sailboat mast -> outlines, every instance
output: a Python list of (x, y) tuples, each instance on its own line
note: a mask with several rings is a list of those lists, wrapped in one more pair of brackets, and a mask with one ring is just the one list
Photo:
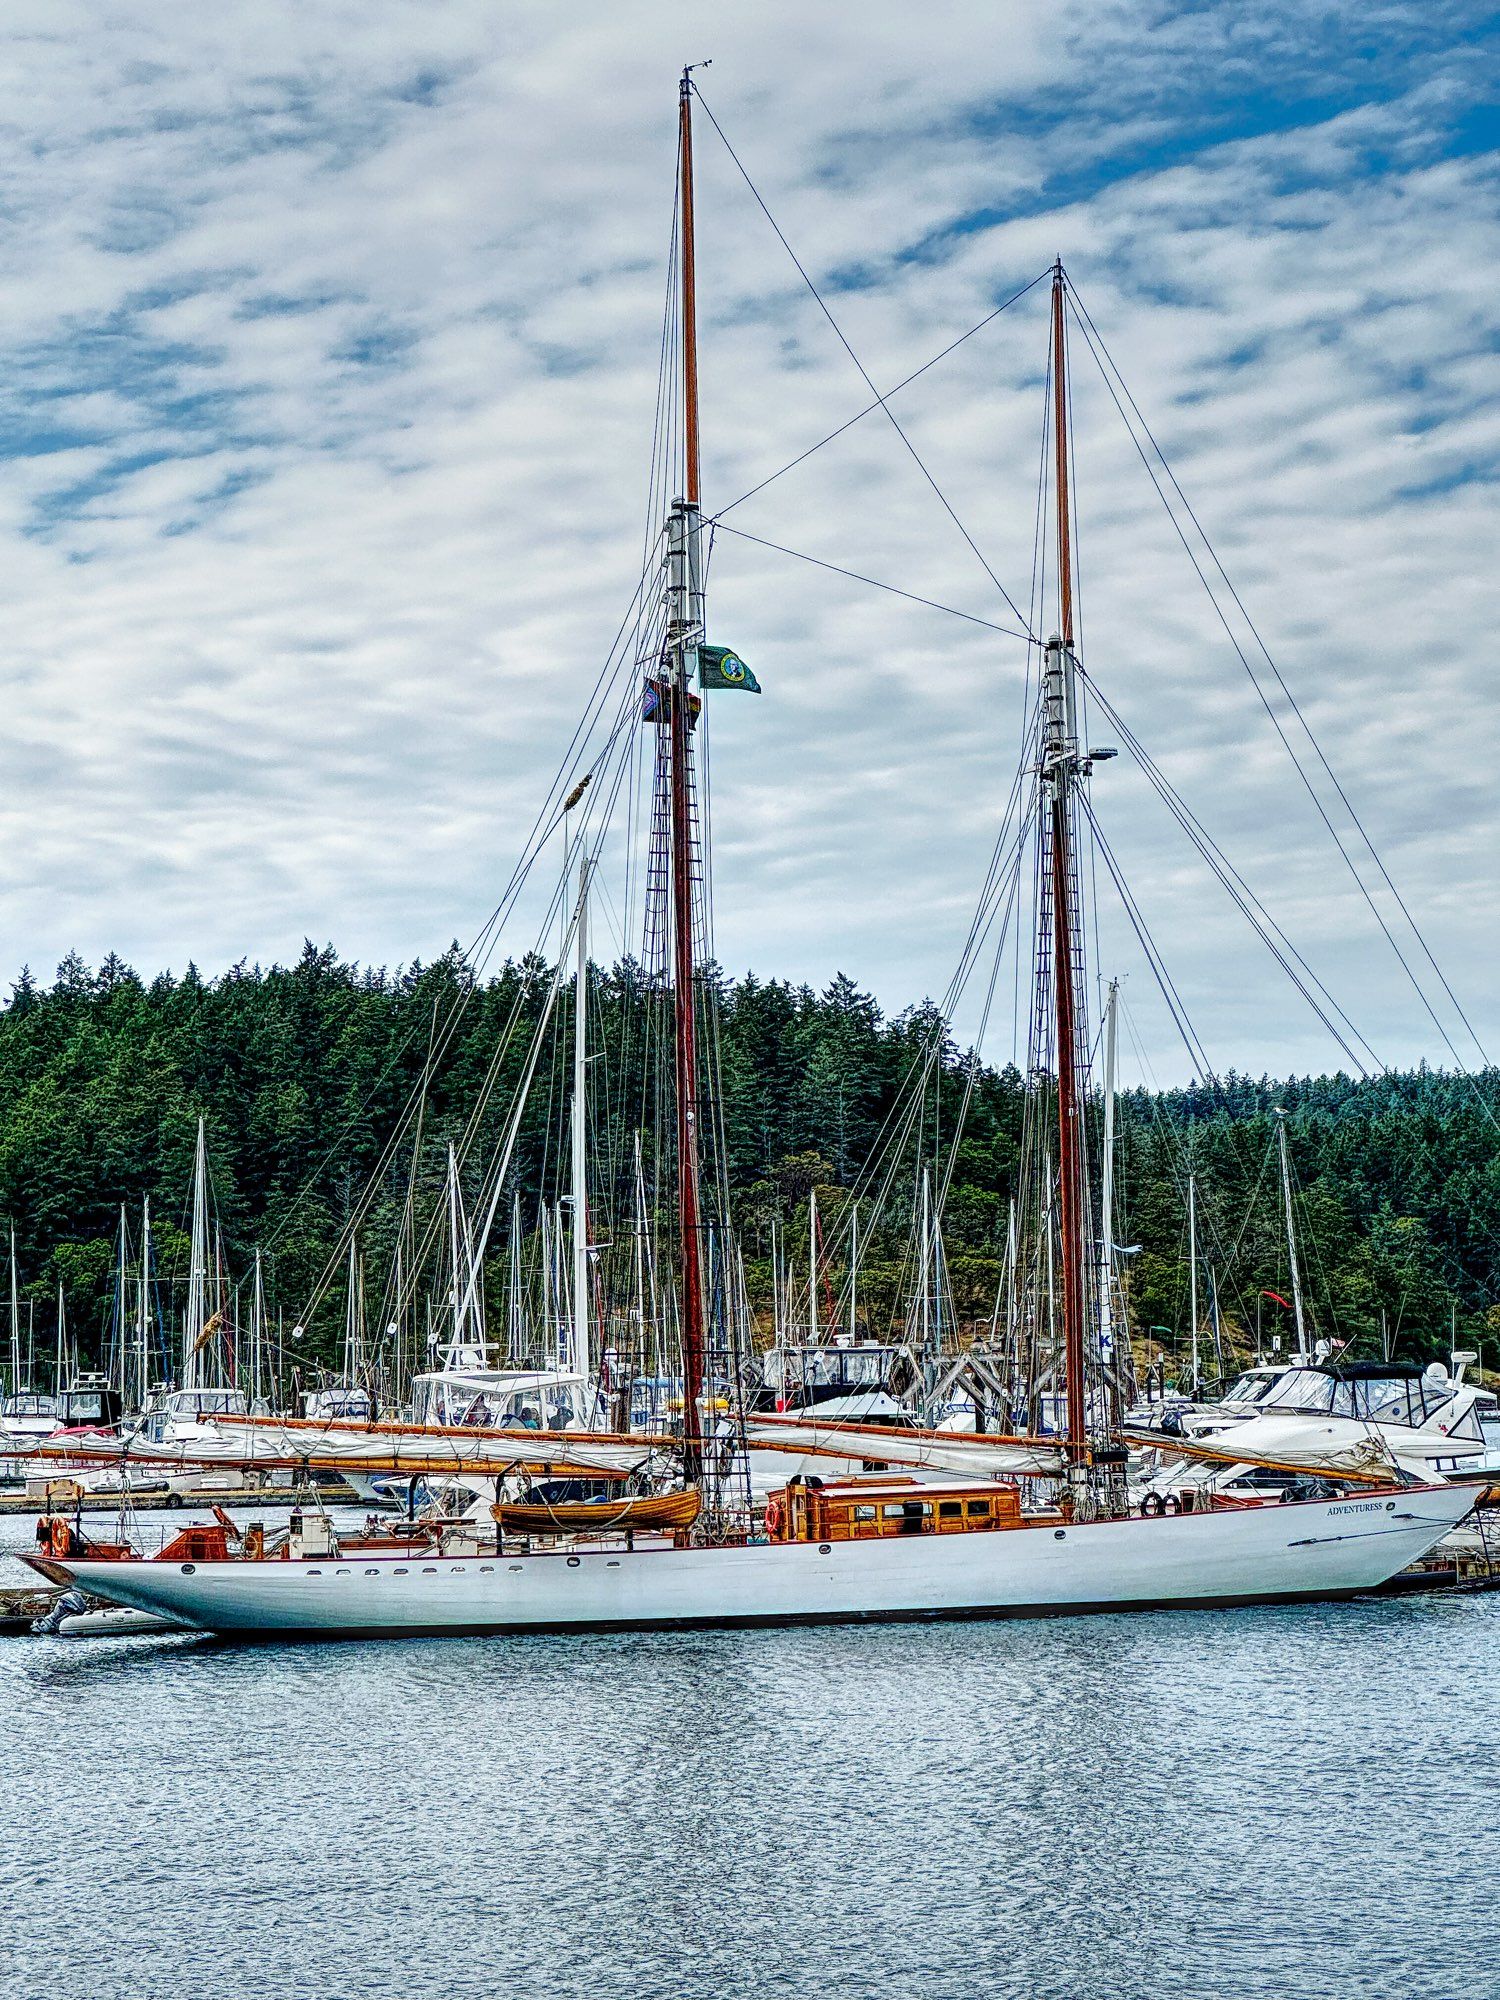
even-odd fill
[(1192, 1393), (1196, 1398), (1200, 1388), (1198, 1266), (1196, 1219), (1196, 1176), (1190, 1170), (1188, 1178), (1188, 1212)]
[(354, 1387), (358, 1377), (360, 1336), (359, 1261), (357, 1232), (351, 1232), (347, 1281), (345, 1338), (341, 1374), (343, 1387)]
[(142, 1202), (141, 1243), (137, 1294), (136, 1341), (139, 1378), (139, 1407), (144, 1411), (150, 1395), (149, 1334), (149, 1297), (151, 1240), (150, 1197), (145, 1195)]
[[(111, 1385), (119, 1390), (122, 1406), (128, 1405), (129, 1348), (126, 1301), (126, 1262), (127, 1254), (126, 1209), (122, 1202), (119, 1213), (113, 1335), (111, 1345)], [(117, 1364), (118, 1376), (113, 1372)]]
[(670, 735), (671, 866), (674, 945), (674, 1051), (683, 1367), (683, 1452), (685, 1477), (693, 1480), (700, 1470), (702, 1453), (700, 1402), (704, 1365), (704, 1335), (697, 1102), (697, 1045), (695, 1013), (693, 819), (691, 804), (690, 679), (696, 667), (701, 627), (701, 574), (699, 524), (699, 416), (696, 329), (696, 271), (690, 74), (683, 70), (679, 95), (681, 335), (685, 446), (685, 497), (674, 504), (669, 529), (669, 649), (672, 672)]
[(198, 1388), (205, 1372), (202, 1356), (202, 1336), (209, 1317), (208, 1288), (208, 1227), (206, 1129), (205, 1118), (199, 1115), (193, 1172), (189, 1290), (184, 1342), (183, 1387)]
[(1100, 1316), (1100, 1348), (1107, 1365), (1112, 1361), (1114, 1342), (1114, 1204), (1118, 983), (1115, 979), (1108, 987), (1105, 1013), (1103, 1059), (1103, 1101), (1104, 1123), (1099, 1242)]
[(258, 1408), (262, 1400), (263, 1390), (265, 1336), (265, 1317), (262, 1251), (257, 1245), (254, 1256), (252, 1307), (252, 1347), (250, 1377), (252, 1408)]
[(572, 1186), (573, 1266), (572, 1365), (587, 1380), (592, 1380), (588, 1251), (589, 1225), (587, 1194), (587, 1014), (589, 950), (588, 917), (589, 860), (585, 851), (580, 857), (576, 923), (576, 942), (571, 1169)]
[(818, 1241), (816, 1189), (809, 1189), (809, 1339), (812, 1344), (818, 1344), (819, 1336), (817, 1305)]
[(850, 1211), (851, 1233), (849, 1279), (849, 1307), (848, 1336), (851, 1344), (855, 1341), (857, 1330), (857, 1284), (859, 1261), (858, 1215), (857, 1203), (852, 1202)]
[(509, 1261), (507, 1332), (507, 1359), (510, 1366), (518, 1366), (523, 1350), (522, 1323), (521, 1272), (522, 1240), (520, 1194), (517, 1189), (513, 1196)]
[(1060, 1274), (1069, 1457), (1075, 1466), (1085, 1463), (1088, 1450), (1085, 1376), (1084, 1187), (1081, 1097), (1078, 1072), (1078, 1018), (1075, 978), (1074, 860), (1072, 850), (1073, 792), (1081, 765), (1076, 734), (1074, 676), (1074, 624), (1068, 466), (1067, 394), (1063, 272), (1059, 261), (1053, 273), (1052, 312), (1056, 526), (1061, 631), (1048, 642), (1044, 689), (1044, 777), (1050, 815), (1050, 868), (1055, 1044), (1058, 1089)]
[(10, 1391), (14, 1394), (22, 1388), (18, 1282), (15, 1230), (13, 1226), (10, 1231), (10, 1344), (11, 1368)]
[(1277, 1107), (1276, 1112), (1279, 1156), (1283, 1193), (1285, 1221), (1293, 1296), (1295, 1325), (1298, 1355), (1305, 1358), (1309, 1351), (1306, 1336), (1303, 1297), (1297, 1255), (1290, 1172), (1286, 1138), (1284, 1109)]
[(920, 1344), (922, 1353), (925, 1358), (931, 1346), (931, 1322), (933, 1283), (932, 1254), (932, 1234), (929, 1173), (924, 1165), (921, 1180), (920, 1237), (920, 1297), (919, 1310)]

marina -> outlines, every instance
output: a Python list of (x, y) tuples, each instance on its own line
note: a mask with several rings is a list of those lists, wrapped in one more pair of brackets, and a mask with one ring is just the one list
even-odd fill
[[(155, 604), (211, 541), (225, 560), (210, 596), (161, 612), (163, 663), (119, 665), (147, 728), (204, 735), (164, 804), (133, 796), (80, 864), (57, 861), (32, 702), (52, 662), (21, 658), (0, 737), (19, 774), (12, 982), (0, 1019), (0, 1776), (0, 2000), (369, 2000), (395, 1993), (1076, 2000), (1500, 1996), (1490, 1847), (1500, 1735), (1500, 1061), (1479, 944), (1494, 928), (1483, 745), (1497, 715), (1470, 656), (1488, 621), (1448, 536), (1406, 565), (1446, 607), (1414, 652), (1393, 554), (1358, 565), (1336, 538), (1494, 498), (1471, 452), (1458, 471), (1424, 371), (1370, 364), (1377, 329), (1409, 339), (1393, 294), (1334, 282), (1318, 232), (1278, 287), (1233, 284), (1166, 163), (1082, 167), (1112, 123), (1068, 120), (1080, 165), (1020, 167), (1034, 123), (993, 124), (895, 12), (860, 54), (885, 83), (839, 111), (767, 58), (778, 33), (737, 23), (722, 68), (679, 52), (648, 85), (600, 21), (577, 24), (577, 50), (616, 49), (598, 148), (558, 155), (558, 86), (479, 49), (388, 84), (313, 65), (361, 113), (323, 169), (351, 209), (293, 248), (298, 203), (274, 186), (287, 131), (230, 149), (275, 254), (258, 283), (179, 216), (154, 279), (109, 325), (153, 328), (110, 392), (180, 374), (152, 421), (219, 441), (98, 461), (8, 538), (16, 557), (116, 589), (140, 494), (217, 454), (220, 474), (149, 538)], [(284, 342), (286, 411), (318, 380), (300, 475), (344, 494), (302, 513), (306, 568), (265, 506), (292, 493), (266, 396)], [(1304, 226), (1288, 185), (1232, 206), (1256, 243)], [(157, 131), (194, 130), (156, 96), (175, 61), (127, 72)], [(1141, 175), (1171, 220), (1100, 236)], [(0, 482), (75, 448), (25, 425)], [(1432, 341), (1455, 279), (1406, 265)], [(187, 963), (149, 975), (92, 945), (101, 911), (143, 963)], [(466, 166), (389, 148), (466, 130)], [(1412, 474), (1375, 495), (1400, 410)], [(22, 957), (73, 923), (51, 986)], [(815, 73), (834, 76), (823, 21), (798, 23)], [(1396, 146), (1359, 170), (1416, 194)], [(130, 852), (136, 890), (106, 893), (107, 854)], [(1385, 453), (1340, 445), (1338, 425), (1376, 424)], [(332, 910), (367, 957), (314, 942)]]
[[(1368, 1982), (1422, 2000), (1446, 2000), (1500, 1949), (1490, 1896), (1495, 1705), (1481, 1697), (1500, 1634), (1493, 1597), (1069, 1621), (407, 1643), (400, 1651), (341, 1646), (250, 1652), (204, 1640), (1, 1640), (12, 1793), (27, 1802), (0, 1827), (0, 1874), (13, 1885), (67, 1851), (79, 1859), (68, 1904), (44, 1896), (9, 1948), (18, 1991), (127, 1994), (149, 1965), (152, 2000), (199, 2000), (205, 1963), (240, 1963), (252, 1936), (257, 1976), (271, 1992), (360, 1990), (356, 1968), (410, 1954), (456, 2000), (478, 2000), (500, 1975), (516, 1986), (613, 1982), (655, 2000), (690, 1990), (802, 1995), (810, 1979), (848, 1993), (1101, 1993), (1118, 1968), (1122, 1921), (1138, 1977), (1203, 1996), (1244, 1990), (1250, 1937), (1261, 1988), (1310, 1995)], [(108, 1808), (85, 1761), (45, 1752), (59, 1710), (87, 1719), (113, 1746)], [(464, 1875), (437, 1894), (412, 1851), (462, 1847)], [(434, 1719), (482, 1715), (433, 1777)], [(822, 1838), (786, 1808), (815, 1779)], [(188, 1856), (184, 1828), (213, 1825), (214, 1841)], [(824, 1915), (810, 1933), (794, 1919), (811, 1898)], [(1297, 1787), (1287, 1786), (1288, 1743), (1299, 1744)], [(672, 1923), (692, 1937), (690, 1976)], [(559, 1882), (590, 1885), (563, 1907)]]

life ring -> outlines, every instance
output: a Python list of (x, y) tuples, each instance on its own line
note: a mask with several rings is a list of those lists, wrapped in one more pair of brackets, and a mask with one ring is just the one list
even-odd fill
[(72, 1531), (68, 1521), (54, 1516), (37, 1521), (36, 1538), (44, 1554), (54, 1559), (67, 1558), (72, 1552)]
[(1141, 1513), (1144, 1518), (1160, 1517), (1164, 1511), (1164, 1504), (1162, 1496), (1154, 1492), (1148, 1492), (1141, 1501)]
[(782, 1509), (780, 1499), (773, 1497), (767, 1500), (764, 1516), (764, 1524), (767, 1535), (773, 1539), (779, 1536), (782, 1524)]
[(1169, 1494), (1164, 1498), (1162, 1510), (1165, 1515), (1178, 1515), (1182, 1511), (1181, 1504), (1176, 1494)]

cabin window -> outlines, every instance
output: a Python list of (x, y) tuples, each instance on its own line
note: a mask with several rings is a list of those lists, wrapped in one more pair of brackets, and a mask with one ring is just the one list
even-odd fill
[(991, 1502), (987, 1500), (972, 1500), (967, 1503), (967, 1512), (972, 1517), (988, 1517), (991, 1511)]
[(939, 1517), (943, 1519), (961, 1519), (963, 1512), (962, 1503), (957, 1501), (939, 1502)]
[(876, 1508), (870, 1504), (856, 1504), (853, 1509), (853, 1519), (857, 1522), (873, 1522), (876, 1517)]

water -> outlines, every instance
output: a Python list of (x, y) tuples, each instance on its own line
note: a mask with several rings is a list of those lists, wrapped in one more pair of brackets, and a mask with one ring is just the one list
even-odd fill
[[(1494, 1693), (1500, 1597), (1023, 1623), (237, 1648), (209, 1640), (0, 1641), (0, 1992), (6, 2000), (574, 2000), (740, 2000), (958, 2000), (1328, 1999), (1341, 1992), (1415, 2000), (1491, 2000), (1500, 1993), (1500, 1926), (1493, 1891), (1500, 1708)], [(17, 1547), (32, 1523), (5, 1520), (0, 1538)]]

